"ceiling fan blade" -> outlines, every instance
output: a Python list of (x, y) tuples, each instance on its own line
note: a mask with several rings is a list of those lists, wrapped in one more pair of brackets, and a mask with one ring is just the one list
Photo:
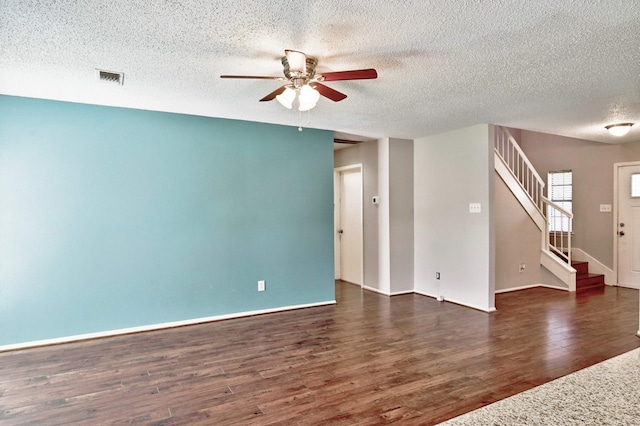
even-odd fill
[(347, 97), (347, 95), (333, 89), (320, 83), (315, 82), (310, 85), (317, 90), (321, 95), (335, 102), (341, 101)]
[(260, 102), (269, 101), (270, 101), (276, 98), (276, 96), (277, 96), (284, 92), (287, 86), (285, 85), (286, 86), (282, 86), (264, 97), (261, 100), (260, 98)]
[(256, 76), (236, 75), (221, 75), (220, 78), (227, 79), (261, 79), (272, 80), (283, 81), (288, 80), (284, 77), (268, 76)]
[(318, 80), (323, 81), (353, 80), (364, 79), (377, 79), (377, 73), (375, 69), (362, 69), (360, 70), (355, 70), (323, 73), (320, 73)]

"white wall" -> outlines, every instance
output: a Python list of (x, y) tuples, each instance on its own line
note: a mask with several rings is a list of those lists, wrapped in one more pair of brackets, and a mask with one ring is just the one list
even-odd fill
[(391, 280), (390, 293), (394, 294), (412, 292), (414, 288), (414, 221), (413, 140), (395, 139), (391, 138), (389, 145), (389, 191), (390, 199), (389, 214), (390, 248)]
[[(485, 311), (494, 311), (495, 251), (493, 221), (494, 174), (492, 135), (492, 126), (484, 124), (417, 139), (414, 143), (414, 274), (416, 292), (435, 297), (439, 291), (439, 283), (443, 295), (447, 300)], [(482, 213), (469, 213), (469, 203), (481, 203)], [(435, 278), (436, 271), (441, 273), (441, 279), (438, 283)]]

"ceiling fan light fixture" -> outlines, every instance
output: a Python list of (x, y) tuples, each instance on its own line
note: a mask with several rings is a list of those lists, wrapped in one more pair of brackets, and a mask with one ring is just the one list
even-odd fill
[(611, 135), (619, 137), (621, 137), (627, 134), (630, 130), (634, 123), (616, 123), (618, 124), (613, 124), (605, 126), (605, 129), (607, 129)]
[(296, 91), (290, 87), (287, 87), (284, 91), (284, 92), (277, 96), (276, 95), (276, 100), (287, 109), (292, 109), (293, 103), (295, 99), (296, 95)]
[(259, 100), (261, 103), (277, 99), (286, 109), (292, 109), (294, 103), (298, 97), (298, 110), (307, 111), (315, 107), (321, 96), (336, 102), (344, 100), (348, 96), (323, 84), (324, 81), (357, 80), (374, 79), (378, 77), (376, 70), (372, 68), (366, 69), (330, 72), (323, 74), (316, 74), (317, 58), (307, 55), (302, 52), (287, 49), (281, 59), (284, 76), (236, 75), (221, 75), (220, 78), (253, 79), (259, 79), (285, 81), (284, 85), (279, 87)]
[(308, 111), (312, 109), (316, 106), (316, 103), (304, 103), (300, 102), (298, 109), (299, 111), (303, 112)]
[(319, 91), (308, 85), (303, 85), (299, 90), (299, 111), (307, 111), (315, 107), (320, 97)]
[(295, 72), (302, 73), (302, 74), (306, 73), (306, 63), (307, 59), (305, 54), (301, 52), (290, 50), (285, 50), (286, 56), (289, 66), (290, 71)]

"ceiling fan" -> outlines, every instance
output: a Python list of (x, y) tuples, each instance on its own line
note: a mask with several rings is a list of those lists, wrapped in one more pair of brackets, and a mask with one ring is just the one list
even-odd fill
[(344, 99), (348, 96), (323, 84), (323, 82), (345, 80), (374, 79), (378, 77), (375, 69), (367, 69), (320, 73), (316, 73), (317, 59), (295, 50), (285, 50), (285, 55), (281, 59), (284, 69), (284, 76), (258, 76), (236, 75), (221, 75), (220, 78), (251, 79), (261, 79), (281, 81), (286, 81), (287, 83), (262, 98), (260, 102), (269, 101), (276, 99), (286, 108), (291, 109), (297, 96), (300, 111), (307, 111), (315, 107), (319, 97), (323, 96), (336, 102)]

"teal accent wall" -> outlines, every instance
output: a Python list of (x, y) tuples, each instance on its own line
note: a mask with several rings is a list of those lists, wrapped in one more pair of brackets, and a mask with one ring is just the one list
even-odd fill
[[(0, 345), (6, 345), (278, 307), (333, 301), (333, 136), (331, 132), (240, 121), (5, 96), (0, 96)], [(266, 279), (267, 292), (257, 292), (257, 280)]]

